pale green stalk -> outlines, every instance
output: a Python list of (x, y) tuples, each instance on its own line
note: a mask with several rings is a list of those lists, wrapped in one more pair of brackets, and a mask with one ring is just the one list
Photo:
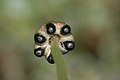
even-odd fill
[(58, 80), (68, 80), (68, 76), (66, 66), (65, 61), (61, 52), (59, 48), (58, 41), (58, 37), (56, 36), (51, 39), (52, 43), (52, 47), (51, 50), (52, 48), (52, 53), (54, 61), (55, 61), (57, 74), (58, 78)]

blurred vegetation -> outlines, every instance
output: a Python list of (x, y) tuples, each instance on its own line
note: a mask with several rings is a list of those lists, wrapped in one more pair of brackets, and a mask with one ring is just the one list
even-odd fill
[(44, 58), (38, 58), (34, 56), (33, 51), (33, 42), (34, 44), (33, 37), (34, 33), (39, 26), (44, 23), (48, 21), (54, 20), (63, 21), (71, 25), (74, 36), (75, 36), (76, 48), (75, 50), (69, 53), (64, 56), (67, 63), (69, 74), (69, 76), (70, 80), (120, 80), (120, 26), (120, 4), (119, 6), (120, 2), (119, 0), (0, 0), (0, 80), (57, 80), (56, 70), (54, 65), (49, 64)]

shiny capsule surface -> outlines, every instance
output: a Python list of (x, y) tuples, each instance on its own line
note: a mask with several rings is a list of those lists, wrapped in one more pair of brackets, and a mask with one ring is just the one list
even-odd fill
[(34, 41), (38, 43), (44, 43), (46, 40), (46, 38), (44, 37), (45, 36), (39, 33), (38, 33), (34, 35)]
[(49, 35), (50, 33), (50, 35), (55, 33), (56, 29), (55, 25), (53, 23), (50, 23), (46, 24), (46, 30)]
[(63, 42), (64, 45), (67, 50), (70, 51), (74, 49), (75, 45), (73, 41), (67, 41)]
[(44, 49), (42, 48), (36, 48), (38, 49), (34, 49), (34, 54), (38, 57), (42, 57), (44, 54)]
[(66, 35), (70, 33), (71, 31), (71, 29), (69, 25), (64, 25), (61, 29), (61, 33), (62, 35)]

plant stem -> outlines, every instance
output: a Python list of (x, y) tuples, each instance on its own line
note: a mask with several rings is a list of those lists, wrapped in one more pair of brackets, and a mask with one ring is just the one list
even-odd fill
[(68, 80), (68, 76), (66, 66), (65, 61), (61, 52), (58, 45), (58, 37), (56, 36), (51, 39), (52, 43), (52, 48), (51, 48), (54, 61), (55, 61), (57, 74), (58, 78), (58, 80)]

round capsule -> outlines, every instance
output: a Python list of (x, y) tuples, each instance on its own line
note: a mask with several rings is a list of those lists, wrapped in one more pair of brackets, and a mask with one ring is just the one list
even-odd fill
[(34, 54), (38, 57), (42, 57), (44, 54), (44, 49), (40, 47), (41, 48), (34, 49)]
[(63, 42), (63, 43), (66, 50), (70, 51), (74, 49), (75, 45), (73, 41), (67, 41)]
[(49, 35), (50, 33), (50, 35), (55, 33), (56, 29), (55, 25), (53, 23), (50, 23), (46, 24), (46, 30)]
[(34, 38), (35, 42), (39, 43), (43, 43), (47, 40), (46, 39), (42, 34), (38, 33), (34, 35)]
[(71, 29), (69, 25), (64, 25), (61, 29), (60, 33), (63, 35), (66, 35), (70, 33), (71, 31)]
[(54, 62), (52, 54), (50, 54), (47, 59), (47, 60), (49, 63), (54, 64), (56, 62)]

